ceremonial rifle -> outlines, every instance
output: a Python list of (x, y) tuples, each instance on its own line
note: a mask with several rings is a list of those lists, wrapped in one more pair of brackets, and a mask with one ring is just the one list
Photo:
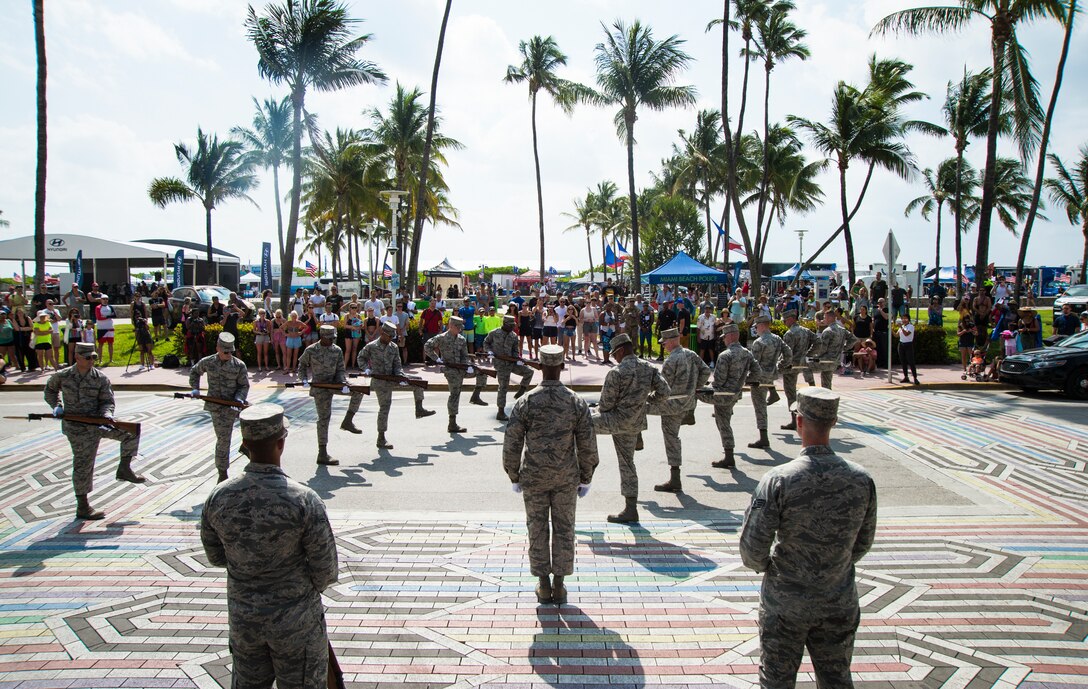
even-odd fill
[(242, 409), (249, 406), (247, 402), (240, 402), (236, 400), (230, 400), (202, 395), (198, 395), (194, 396), (188, 393), (177, 392), (173, 394), (173, 398), (178, 399), (196, 399), (220, 405)]
[(518, 363), (526, 365), (537, 370), (542, 370), (542, 365), (538, 362), (517, 357), (498, 354), (494, 354), (492, 358), (511, 363)]
[[(103, 426), (112, 428), (135, 435), (139, 435), (141, 431), (141, 424), (134, 422), (124, 422), (101, 417), (74, 415), (66, 414), (61, 417), (56, 417), (50, 413), (30, 413), (25, 417), (27, 421), (44, 420), (51, 420), (66, 421), (96, 426)], [(6, 416), (7, 419), (23, 419), (23, 416)]]
[(464, 364), (448, 362), (443, 361), (441, 365), (458, 370), (467, 371), (468, 368), (473, 368), (475, 372), (479, 372), (493, 378), (497, 377), (497, 372), (493, 369), (488, 369), (478, 365), (472, 364)]
[(398, 383), (406, 383), (410, 386), (419, 388), (423, 390), (428, 390), (429, 386), (429, 382), (421, 378), (416, 378), (386, 374), (365, 373), (359, 374), (348, 374), (348, 378), (356, 378), (362, 376), (366, 376), (376, 380), (380, 380)]
[[(316, 388), (329, 389), (335, 392), (341, 392), (343, 387), (348, 387), (350, 394), (357, 394), (370, 395), (370, 386), (348, 385), (337, 383), (310, 383), (310, 386)], [(284, 384), (284, 387), (290, 388), (305, 387), (302, 382), (289, 382)]]

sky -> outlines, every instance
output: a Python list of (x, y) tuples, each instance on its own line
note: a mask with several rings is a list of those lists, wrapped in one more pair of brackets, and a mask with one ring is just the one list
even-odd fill
[[(153, 177), (182, 175), (172, 144), (195, 141), (197, 126), (225, 137), (233, 126), (250, 126), (255, 98), (282, 97), (286, 90), (259, 77), (256, 52), (244, 34), (245, 2), (231, 0), (51, 0), (46, 3), (49, 121), (47, 232), (89, 234), (118, 241), (156, 237), (204, 242), (204, 210), (196, 201), (158, 209), (147, 197), (148, 184)], [(425, 228), (420, 268), (448, 260), (467, 271), (483, 265), (537, 265), (538, 231), (527, 86), (504, 84), (506, 66), (519, 63), (518, 42), (535, 34), (553, 36), (569, 59), (560, 76), (593, 85), (595, 47), (616, 19), (648, 23), (657, 39), (677, 34), (694, 61), (676, 82), (695, 86), (699, 102), (692, 108), (638, 113), (635, 154), (636, 185), (645, 187), (678, 138), (677, 129), (692, 129), (698, 108), (721, 108), (721, 32), (704, 27), (722, 11), (720, 1), (569, 0), (529, 3), (500, 0), (455, 0), (447, 33), (437, 98), (444, 133), (464, 143), (464, 150), (449, 153), (446, 177), (462, 228)], [(829, 113), (832, 89), (839, 80), (863, 86), (868, 56), (898, 57), (916, 65), (911, 78), (932, 98), (909, 109), (910, 118), (940, 122), (947, 82), (990, 65), (989, 26), (978, 21), (962, 34), (937, 37), (871, 38), (868, 30), (885, 14), (921, 3), (910, 0), (799, 0), (792, 20), (808, 32), (809, 60), (784, 62), (773, 71), (769, 109), (772, 123), (790, 114), (823, 121)], [(606, 179), (626, 190), (626, 152), (612, 125), (614, 110), (581, 105), (569, 117), (543, 97), (538, 112), (548, 266), (579, 271), (588, 266), (584, 231), (566, 232), (575, 200)], [(359, 32), (373, 35), (360, 56), (378, 64), (390, 78), (388, 84), (307, 95), (307, 107), (328, 130), (368, 126), (363, 110), (388, 104), (396, 82), (428, 89), (443, 6), (442, 0), (402, 0), (382, 3), (347, 0)], [(11, 225), (0, 232), (4, 239), (33, 233), (35, 158), (35, 54), (31, 2), (0, 3), (0, 210)], [(859, 269), (880, 261), (887, 231), (895, 231), (903, 263), (934, 265), (934, 221), (902, 212), (909, 201), (925, 192), (919, 177), (907, 182), (879, 170), (852, 225)], [(218, 207), (213, 214), (214, 244), (250, 263), (259, 262), (261, 241), (275, 241), (275, 215), (270, 172), (252, 194), (257, 206), (238, 199)], [(1084, 18), (1074, 34), (1049, 149), (1070, 164), (1088, 141), (1088, 52)], [(807, 215), (792, 214), (771, 232), (767, 261), (795, 261), (799, 251), (796, 229), (806, 229), (806, 254), (839, 226), (837, 171), (833, 166), (820, 179), (826, 197), (822, 208)], [(1060, 210), (1047, 210), (1048, 222), (1036, 222), (1027, 263), (1056, 266), (1079, 261), (1083, 237)], [(1062, 36), (1058, 25), (1040, 23), (1020, 29), (1045, 104), (1050, 97)], [(909, 138), (919, 168), (933, 168), (955, 153), (950, 138)], [(990, 256), (1000, 265), (1014, 265), (1019, 241), (996, 222)], [(756, 65), (745, 131), (762, 122), (762, 65)], [(986, 145), (980, 140), (967, 148), (967, 160), (981, 169)], [(853, 203), (865, 171), (850, 169), (847, 194)], [(953, 263), (953, 236), (946, 230), (941, 248), (942, 265)], [(845, 264), (845, 249), (839, 240), (820, 259)], [(975, 233), (964, 235), (965, 262), (974, 263)], [(740, 60), (734, 60), (732, 107), (739, 100)], [(1013, 142), (1002, 141), (999, 154), (1015, 156)], [(593, 261), (601, 262), (598, 239)]]

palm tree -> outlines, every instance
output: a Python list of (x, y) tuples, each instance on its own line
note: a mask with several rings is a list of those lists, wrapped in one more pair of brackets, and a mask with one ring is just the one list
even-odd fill
[(674, 158), (678, 165), (676, 179), (672, 189), (674, 193), (682, 187), (694, 188), (697, 182), (702, 185), (702, 198), (695, 198), (694, 192), (692, 196), (704, 211), (707, 236), (707, 253), (713, 259), (716, 254), (714, 246), (710, 209), (713, 197), (721, 191), (723, 179), (721, 163), (725, 156), (721, 134), (720, 114), (716, 109), (701, 110), (697, 113), (695, 126), (690, 135), (683, 129), (677, 131), (682, 145), (678, 148), (674, 143)]
[(1021, 157), (1026, 159), (1039, 140), (1039, 132), (1042, 115), (1038, 99), (1038, 84), (1030, 72), (1026, 52), (1019, 43), (1016, 33), (1017, 25), (1047, 16), (1060, 21), (1065, 19), (1068, 0), (959, 0), (959, 6), (923, 7), (899, 11), (886, 16), (872, 29), (875, 34), (900, 33), (916, 35), (926, 32), (946, 33), (963, 29), (974, 19), (981, 18), (990, 23), (992, 56), (991, 91), (994, 100), (988, 119), (986, 160), (983, 176), (975, 271), (980, 278), (987, 268), (992, 215), (995, 205), (995, 190), (997, 171), (997, 140), (1001, 127), (1002, 99), (1011, 98), (1015, 125), (1015, 135), (1020, 147)]
[(1049, 154), (1048, 158), (1055, 171), (1056, 177), (1046, 179), (1045, 184), (1053, 203), (1065, 210), (1066, 216), (1072, 225), (1081, 224), (1084, 241), (1084, 247), (1082, 256), (1080, 280), (1082, 284), (1088, 282), (1088, 144), (1079, 147), (1080, 157), (1071, 173), (1056, 154)]
[(589, 267), (590, 281), (594, 282), (594, 266), (592, 256), (591, 240), (594, 221), (594, 200), (592, 192), (587, 192), (585, 199), (574, 199), (574, 213), (563, 213), (563, 215), (574, 220), (574, 224), (566, 228), (565, 232), (584, 230), (586, 236)]
[(903, 212), (907, 218), (915, 211), (919, 211), (924, 220), (929, 220), (931, 215), (936, 215), (935, 264), (934, 284), (938, 281), (938, 276), (941, 265), (940, 254), (942, 231), (942, 211), (946, 202), (955, 200), (956, 188), (957, 159), (951, 158), (941, 162), (935, 174), (931, 168), (926, 168), (921, 174), (927, 193), (910, 201)]
[(673, 35), (659, 42), (654, 39), (650, 28), (636, 21), (628, 27), (621, 20), (614, 23), (611, 31), (602, 24), (607, 39), (595, 47), (596, 78), (598, 90), (587, 97), (598, 105), (619, 107), (614, 119), (618, 135), (626, 142), (630, 209), (634, 288), (639, 289), (641, 276), (638, 216), (634, 169), (635, 124), (639, 106), (655, 110), (692, 105), (695, 101), (696, 92), (693, 86), (677, 86), (672, 83), (693, 59), (680, 48), (684, 41)]
[(47, 62), (44, 26), (44, 0), (33, 0), (33, 6), (37, 68), (36, 90), (37, 98), (37, 132), (35, 202), (34, 258), (36, 291), (44, 290), (45, 262), (45, 221), (46, 199), (47, 145), (47, 102), (46, 98)]
[(258, 205), (247, 193), (258, 186), (258, 180), (253, 171), (252, 162), (245, 158), (243, 144), (232, 140), (219, 141), (216, 134), (208, 138), (198, 126), (196, 150), (183, 143), (179, 143), (174, 146), (177, 159), (185, 168), (186, 179), (163, 177), (153, 179), (148, 190), (149, 198), (160, 207), (165, 208), (169, 203), (196, 199), (204, 206), (206, 218), (206, 241), (207, 259), (210, 265), (213, 260), (212, 225), (212, 210), (220, 203), (228, 199), (241, 198)]
[(292, 146), (291, 161), (293, 173), (291, 197), (281, 273), (289, 278), (281, 281), (281, 308), (286, 310), (291, 288), (301, 195), (303, 114), (307, 89), (334, 91), (356, 85), (386, 82), (385, 74), (373, 63), (359, 59), (356, 55), (370, 39), (370, 35), (352, 36), (352, 27), (359, 21), (348, 18), (346, 6), (336, 0), (282, 0), (281, 4), (269, 4), (260, 17), (250, 5), (245, 24), (249, 38), (254, 44), (259, 55), (258, 72), (273, 83), (284, 83), (289, 87), (292, 106)]
[(567, 56), (560, 50), (553, 36), (543, 37), (535, 35), (528, 42), (520, 40), (519, 49), (523, 59), (520, 65), (509, 65), (503, 81), (507, 83), (528, 85), (531, 108), (531, 122), (538, 208), (540, 251), (540, 275), (545, 275), (545, 230), (536, 118), (538, 92), (542, 90), (552, 97), (553, 101), (568, 115), (572, 112), (574, 103), (581, 89), (573, 82), (560, 78), (556, 73), (557, 68), (566, 65)]
[(285, 161), (292, 142), (291, 118), (292, 110), (290, 98), (286, 96), (279, 101), (269, 98), (260, 104), (254, 97), (255, 113), (252, 122), (252, 128), (236, 127), (231, 128), (231, 134), (246, 146), (256, 166), (272, 169), (276, 216), (279, 257), (283, 262), (284, 243), (279, 176), (279, 168)]
[[(437, 125), (436, 114), (436, 100), (440, 67), (443, 52), (445, 35), (452, 4), (452, 0), (446, 0), (443, 17), (440, 28), (432, 76), (426, 133), (420, 170), (420, 180), (416, 194), (416, 198), (409, 272), (408, 276), (410, 288), (414, 292), (418, 283), (418, 262), (421, 245), (423, 224), (426, 217), (424, 193), (432, 187), (429, 182), (433, 137)], [(447, 200), (443, 204), (453, 210)], [(435, 193), (441, 196), (441, 191)]]
[(0, 228), (5, 228), (10, 226), (10, 225), (9, 221), (8, 221), (2, 217), (4, 211), (0, 210)]
[(614, 229), (618, 189), (617, 185), (609, 179), (598, 183), (596, 189), (587, 195), (587, 201), (590, 205), (592, 222), (599, 232), (601, 239), (603, 273), (602, 280), (607, 280), (608, 266), (605, 261), (606, 247), (609, 234)]
[[(1031, 181), (1027, 176), (1021, 162), (1015, 159), (999, 157), (997, 162), (994, 191), (994, 209), (1000, 222), (1015, 236), (1019, 236), (1018, 225), (1027, 215), (1031, 202), (1033, 186)], [(1045, 216), (1038, 216), (1046, 221)]]

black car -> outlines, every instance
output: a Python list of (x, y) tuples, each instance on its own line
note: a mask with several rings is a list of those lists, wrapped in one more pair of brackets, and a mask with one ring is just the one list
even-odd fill
[(1001, 382), (1018, 386), (1026, 390), (1061, 389), (1071, 398), (1088, 400), (1088, 331), (1081, 331), (1060, 341), (1053, 346), (1025, 351), (1005, 358), (1000, 367), (999, 378)]

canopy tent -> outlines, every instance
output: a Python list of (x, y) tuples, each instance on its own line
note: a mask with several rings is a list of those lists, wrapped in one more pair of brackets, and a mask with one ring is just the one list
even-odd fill
[[(792, 267), (778, 274), (772, 276), (771, 279), (780, 281), (784, 280), (788, 281), (796, 279), (800, 265), (795, 263)], [(812, 271), (806, 270), (801, 273), (801, 279), (808, 280), (813, 280), (816, 276)]]
[(516, 286), (525, 285), (532, 285), (541, 281), (539, 271), (533, 270), (529, 270), (514, 279), (514, 283)]
[[(83, 284), (79, 286), (86, 290), (93, 282), (116, 285), (130, 282), (133, 269), (152, 269), (166, 272), (170, 257), (165, 251), (146, 248), (85, 235), (58, 233), (47, 233), (45, 237), (45, 259), (47, 263), (65, 263), (68, 267), (68, 272), (76, 273), (76, 257), (82, 255)], [(35, 255), (33, 235), (0, 241), (0, 260), (21, 261), (33, 261)]]
[(462, 271), (454, 269), (450, 264), (447, 259), (444, 258), (442, 262), (430, 269), (423, 272), (426, 277), (454, 277), (459, 278), (463, 275)]
[[(956, 271), (955, 267), (942, 267), (938, 269), (932, 269), (925, 274), (925, 281), (931, 281), (935, 273), (938, 278), (938, 282), (942, 284), (955, 284), (956, 280)], [(962, 272), (964, 283), (973, 281), (975, 276), (974, 269), (970, 267), (965, 267)]]
[(730, 279), (725, 272), (708, 267), (689, 256), (685, 252), (681, 251), (664, 264), (642, 276), (642, 284), (678, 283), (688, 284), (693, 283), (728, 283)]
[(422, 273), (426, 279), (427, 289), (428, 294), (451, 295), (459, 295), (464, 287), (464, 276), (463, 271), (455, 269), (445, 257), (439, 264)]
[(252, 272), (248, 272), (239, 278), (239, 283), (246, 284), (251, 284), (260, 283), (261, 279), (261, 276)]

